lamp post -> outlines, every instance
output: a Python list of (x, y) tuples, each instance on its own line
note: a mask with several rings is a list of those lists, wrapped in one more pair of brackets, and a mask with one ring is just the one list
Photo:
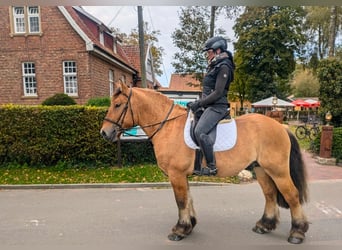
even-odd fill
[(326, 125), (322, 126), (321, 138), (320, 143), (320, 150), (318, 159), (318, 163), (322, 164), (331, 165), (335, 165), (336, 163), (336, 159), (331, 157), (332, 155), (332, 151), (333, 131), (333, 126), (330, 125), (330, 121), (332, 120), (332, 115), (330, 111), (328, 111), (325, 115), (325, 119), (327, 123)]
[(273, 111), (276, 111), (276, 106), (278, 102), (278, 98), (275, 96), (273, 96), (272, 101), (273, 107)]
[(325, 125), (330, 126), (330, 122), (332, 119), (332, 115), (330, 111), (328, 111), (325, 115), (325, 119), (327, 123), (327, 124)]

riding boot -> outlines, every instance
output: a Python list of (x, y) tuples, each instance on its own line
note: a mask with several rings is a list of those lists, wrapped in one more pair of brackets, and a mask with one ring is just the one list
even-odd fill
[(216, 167), (214, 154), (213, 149), (213, 144), (209, 136), (205, 134), (201, 134), (200, 137), (200, 145), (207, 164), (207, 166), (202, 166), (201, 171), (201, 175), (208, 175), (208, 176), (217, 174), (217, 169)]

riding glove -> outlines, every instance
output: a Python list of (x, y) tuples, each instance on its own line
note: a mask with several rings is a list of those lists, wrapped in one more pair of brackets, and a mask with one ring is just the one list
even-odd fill
[(196, 100), (198, 101), (193, 102), (189, 102), (187, 105), (187, 107), (191, 109), (192, 112), (195, 112), (201, 107), (200, 102), (201, 101)]

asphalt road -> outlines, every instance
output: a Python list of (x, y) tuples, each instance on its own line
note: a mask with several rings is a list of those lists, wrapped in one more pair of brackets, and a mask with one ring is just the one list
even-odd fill
[(145, 188), (60, 189), (32, 190), (0, 190), (0, 250), (19, 249), (165, 249), (244, 249), (244, 247), (253, 247), (253, 249), (289, 249), (293, 247), (297, 249), (328, 249), (342, 246), (342, 180), (310, 182), (310, 201), (304, 208), (311, 224), (304, 243), (300, 246), (294, 246), (286, 242), (290, 228), (290, 215), (289, 210), (281, 209), (281, 220), (276, 231), (265, 235), (255, 234), (251, 229), (263, 213), (264, 200), (258, 183), (220, 186), (207, 186), (191, 187), (198, 219), (198, 224), (190, 236), (179, 242), (168, 241), (167, 236), (177, 219), (177, 210), (172, 190), (168, 188), (155, 189)]

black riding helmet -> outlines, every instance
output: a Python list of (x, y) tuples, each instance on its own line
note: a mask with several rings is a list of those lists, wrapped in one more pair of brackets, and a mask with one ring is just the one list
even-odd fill
[(218, 49), (219, 47), (222, 51), (226, 51), (227, 49), (227, 40), (220, 36), (216, 36), (218, 37), (214, 37), (210, 38), (207, 40), (203, 49), (203, 51), (208, 51), (209, 49), (213, 49), (214, 51)]

